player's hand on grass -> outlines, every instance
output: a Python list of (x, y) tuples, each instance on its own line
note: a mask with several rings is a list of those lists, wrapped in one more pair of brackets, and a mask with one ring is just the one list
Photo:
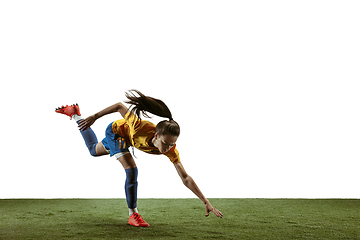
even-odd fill
[(207, 201), (205, 205), (206, 211), (206, 215), (204, 216), (208, 217), (210, 212), (212, 212), (218, 217), (222, 218), (223, 216), (223, 214), (218, 210), (211, 205), (209, 201)]
[(96, 120), (96, 117), (93, 115), (92, 115), (87, 118), (79, 121), (79, 126), (78, 124), (79, 130), (83, 131), (90, 127)]

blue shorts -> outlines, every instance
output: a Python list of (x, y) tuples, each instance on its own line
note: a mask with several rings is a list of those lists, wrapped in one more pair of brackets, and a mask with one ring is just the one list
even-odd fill
[(108, 125), (108, 126), (105, 133), (106, 137), (102, 140), (102, 143), (107, 150), (110, 150), (110, 156), (112, 156), (118, 153), (122, 153), (129, 152), (129, 147), (124, 139), (125, 138), (117, 134), (113, 133), (112, 128), (112, 126), (113, 122)]

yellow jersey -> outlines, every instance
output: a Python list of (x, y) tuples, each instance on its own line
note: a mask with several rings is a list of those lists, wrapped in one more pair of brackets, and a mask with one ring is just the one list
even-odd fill
[[(144, 120), (139, 120), (136, 116), (129, 111), (125, 116), (125, 118), (113, 122), (112, 127), (112, 131), (117, 134), (123, 137), (128, 145), (136, 148), (144, 152), (151, 154), (156, 154), (160, 155), (161, 154), (157, 148), (149, 145), (149, 141), (154, 137), (155, 133), (155, 129), (156, 125), (148, 121)], [(174, 164), (180, 162), (180, 156), (175, 144), (168, 152), (164, 153), (170, 160)]]

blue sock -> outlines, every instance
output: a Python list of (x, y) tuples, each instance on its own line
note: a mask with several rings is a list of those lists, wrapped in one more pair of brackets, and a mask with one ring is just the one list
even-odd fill
[(133, 209), (137, 207), (137, 191), (138, 181), (137, 183), (138, 170), (136, 166), (135, 168), (125, 169), (126, 173), (125, 190), (127, 203), (129, 209)]
[[(89, 151), (92, 156), (97, 156), (96, 151), (96, 146), (98, 142), (97, 138), (95, 134), (91, 128), (89, 128), (83, 131), (80, 131), (87, 147)], [(78, 120), (77, 124), (79, 122)]]

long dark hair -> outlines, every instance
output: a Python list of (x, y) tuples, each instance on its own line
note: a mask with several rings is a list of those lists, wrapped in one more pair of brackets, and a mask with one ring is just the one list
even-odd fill
[[(158, 99), (153, 98), (148, 96), (146, 96), (137, 90), (131, 90), (124, 95), (130, 100), (124, 102), (131, 104), (131, 112), (137, 116), (141, 120), (140, 112), (146, 117), (151, 118), (147, 113), (151, 113), (160, 117), (168, 118), (170, 120), (165, 120), (158, 123), (155, 130), (158, 134), (163, 135), (168, 134), (178, 136), (180, 135), (180, 127), (178, 123), (173, 120), (171, 112), (164, 102)], [(138, 94), (140, 96), (135, 96), (134, 92)]]

